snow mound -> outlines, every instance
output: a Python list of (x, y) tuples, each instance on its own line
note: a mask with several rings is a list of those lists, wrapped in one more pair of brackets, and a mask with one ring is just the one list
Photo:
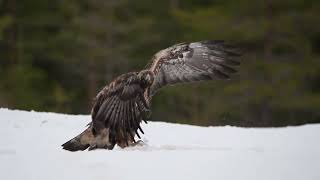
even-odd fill
[(151, 180), (179, 179), (238, 180), (281, 180), (285, 179), (292, 180), (320, 180), (320, 174), (320, 128), (319, 124), (282, 128), (254, 128), (220, 127), (201, 127), (159, 122), (151, 122), (142, 126), (145, 131), (143, 138), (143, 145), (124, 149), (116, 147), (113, 151), (103, 150), (76, 152), (69, 152), (62, 149), (61, 144), (80, 133), (91, 119), (89, 115), (67, 115), (52, 113), (45, 113), (0, 109), (0, 180), (19, 180), (23, 179), (38, 180), (48, 179), (57, 180), (124, 180), (128, 179)]

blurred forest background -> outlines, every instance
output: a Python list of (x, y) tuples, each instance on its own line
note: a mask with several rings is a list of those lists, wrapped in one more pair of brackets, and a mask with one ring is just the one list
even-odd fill
[(240, 71), (232, 80), (227, 82), (217, 81), (181, 85), (164, 89), (153, 99), (153, 111), (152, 120), (204, 125), (271, 126), (281, 126), (320, 122), (320, 0), (239, 0), (235, 1), (219, 0), (164, 0), (160, 1), (138, 0), (0, 0), (0, 107), (18, 109), (79, 114), (89, 113), (93, 97), (107, 83), (120, 74), (143, 69), (154, 53), (175, 43), (211, 39), (222, 39), (239, 45), (245, 53)]

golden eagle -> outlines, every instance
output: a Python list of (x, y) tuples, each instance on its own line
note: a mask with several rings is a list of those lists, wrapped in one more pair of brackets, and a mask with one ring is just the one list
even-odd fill
[(151, 100), (154, 94), (161, 88), (165, 86), (180, 83), (219, 79), (229, 79), (231, 74), (236, 72), (235, 67), (240, 65), (239, 57), (241, 56), (237, 48), (222, 41), (200, 41), (202, 42), (183, 43), (177, 44), (160, 51), (153, 56), (151, 64), (145, 69), (139, 72), (132, 72), (121, 75), (100, 91), (95, 98), (91, 113), (92, 117), (92, 121), (86, 130), (74, 138), (63, 144), (63, 149), (71, 151), (84, 150), (88, 148), (90, 150), (98, 148), (112, 149), (116, 144), (123, 148), (135, 144), (135, 135), (140, 138), (139, 132), (144, 133), (140, 126), (141, 121), (146, 121), (150, 118), (151, 110)]

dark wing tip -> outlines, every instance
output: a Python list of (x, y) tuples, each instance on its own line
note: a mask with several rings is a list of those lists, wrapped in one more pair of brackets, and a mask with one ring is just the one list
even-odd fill
[(230, 76), (226, 73), (215, 69), (211, 70), (213, 71), (213, 75), (217, 77), (219, 79), (225, 80), (229, 80), (230, 78)]
[(238, 72), (238, 71), (236, 67), (240, 65), (241, 61), (240, 57), (242, 56), (242, 52), (238, 46), (231, 44), (224, 42), (226, 41), (220, 40), (209, 40), (200, 42), (204, 47), (206, 47), (208, 52), (209, 58), (208, 58), (211, 63), (215, 65), (211, 72), (216, 78), (225, 80), (229, 80), (232, 73), (233, 74)]
[(222, 51), (227, 54), (225, 55), (237, 57), (242, 56), (242, 50), (235, 44), (231, 44), (227, 43), (223, 40), (207, 40), (205, 41), (201, 41), (200, 43), (204, 45), (210, 49), (213, 50), (218, 50)]
[(221, 63), (221, 64), (218, 65), (223, 69), (223, 71), (229, 74), (233, 74), (239, 72), (237, 70), (232, 67), (229, 66)]

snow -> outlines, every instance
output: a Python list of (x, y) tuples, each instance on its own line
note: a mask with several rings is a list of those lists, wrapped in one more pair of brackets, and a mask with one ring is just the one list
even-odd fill
[(121, 180), (132, 179), (146, 180), (185, 179), (232, 180), (285, 180), (320, 180), (320, 124), (281, 128), (254, 128), (220, 127), (201, 127), (160, 122), (151, 122), (142, 126), (145, 131), (143, 137), (144, 145), (125, 149), (116, 148), (112, 151), (103, 150), (76, 152), (69, 152), (62, 149), (60, 145), (81, 132), (90, 120), (90, 115), (67, 115), (51, 113), (30, 112), (4, 109), (0, 109), (0, 180), (41, 180), (46, 179), (51, 180), (69, 180), (73, 179), (80, 180)]

